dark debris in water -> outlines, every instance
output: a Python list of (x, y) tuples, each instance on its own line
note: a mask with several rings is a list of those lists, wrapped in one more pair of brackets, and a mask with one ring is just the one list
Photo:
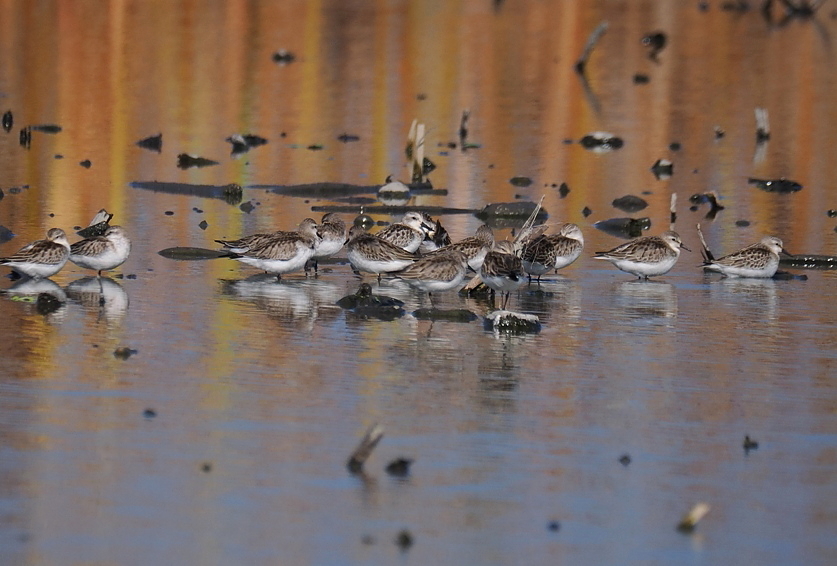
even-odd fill
[(296, 56), (291, 52), (285, 49), (280, 49), (272, 55), (272, 60), (279, 65), (282, 66), (288, 65), (296, 60)]
[(580, 145), (586, 149), (596, 152), (606, 152), (620, 149), (624, 144), (623, 140), (613, 134), (606, 132), (595, 132), (586, 135), (579, 140)]
[(629, 454), (625, 453), (618, 459), (619, 463), (626, 467), (632, 462), (632, 460)]
[(137, 350), (122, 346), (116, 349), (113, 353), (114, 357), (121, 360), (126, 360), (139, 352)]
[(55, 124), (36, 124), (34, 125), (30, 125), (29, 128), (31, 131), (35, 131), (44, 133), (49, 134), (54, 134), (58, 133), (62, 131), (62, 126)]
[(388, 463), (385, 469), (390, 476), (397, 477), (405, 477), (409, 475), (410, 467), (413, 463), (413, 459), (400, 457)]
[(560, 525), (559, 521), (555, 520), (550, 520), (547, 525), (547, 529), (551, 532), (558, 532), (560, 529)]
[(196, 168), (216, 165), (220, 162), (214, 160), (198, 156), (194, 156), (184, 153), (182, 153), (177, 155), (177, 167), (181, 169)]
[(345, 309), (354, 309), (360, 307), (400, 307), (404, 305), (403, 301), (387, 296), (373, 294), (371, 285), (367, 283), (362, 283), (356, 293), (349, 295), (343, 297), (337, 301), (337, 305)]
[(651, 166), (651, 171), (657, 180), (667, 180), (673, 175), (673, 163), (667, 159), (659, 159)]
[(570, 192), (570, 189), (566, 182), (562, 182), (558, 190), (560, 198), (562, 199), (566, 197)]
[(748, 178), (748, 183), (755, 186), (760, 189), (768, 192), (789, 193), (800, 191), (803, 187), (803, 185), (795, 181), (787, 179), (782, 177), (777, 179), (766, 179)]
[(138, 147), (159, 153), (161, 153), (162, 149), (162, 133), (142, 139), (136, 142), (136, 144)]
[(582, 210), (582, 214), (585, 218), (589, 217), (592, 213), (593, 212), (590, 208), (585, 206)]
[(189, 261), (190, 260), (201, 260), (214, 259), (224, 257), (229, 257), (229, 253), (216, 250), (194, 247), (174, 247), (161, 250), (157, 253), (168, 259)]
[(635, 218), (612, 218), (594, 223), (594, 227), (606, 233), (617, 237), (626, 238), (635, 238), (642, 235), (643, 230), (648, 230), (651, 226), (651, 221), (649, 217)]
[(395, 540), (395, 544), (399, 547), (402, 552), (406, 552), (414, 543), (413, 537), (409, 530), (403, 529), (396, 535)]
[(346, 133), (343, 133), (337, 137), (337, 140), (343, 143), (355, 142), (360, 140), (360, 136)]
[(2, 126), (3, 130), (7, 133), (11, 131), (14, 122), (13, 118), (13, 114), (10, 109), (3, 114), (2, 119)]
[(157, 411), (152, 408), (146, 408), (143, 412), (143, 417), (147, 419), (152, 419), (156, 417), (157, 415)]
[(533, 182), (531, 178), (523, 176), (514, 176), (509, 181), (513, 186), (520, 187), (526, 187), (530, 186)]
[(627, 195), (617, 198), (612, 201), (612, 206), (624, 212), (631, 213), (637, 212), (645, 209), (648, 205), (647, 201), (640, 197), (632, 195)]
[(243, 197), (243, 190), (240, 185), (233, 183), (225, 185), (202, 185), (172, 182), (148, 181), (135, 181), (128, 184), (133, 188), (137, 188), (171, 194), (185, 195), (220, 199), (232, 205), (236, 205), (240, 203)]
[(0, 225), (0, 244), (7, 242), (14, 238), (15, 234), (10, 230), (4, 226)]
[(745, 435), (743, 443), (743, 448), (746, 456), (750, 451), (758, 449), (759, 444), (756, 440), (751, 439), (749, 435)]

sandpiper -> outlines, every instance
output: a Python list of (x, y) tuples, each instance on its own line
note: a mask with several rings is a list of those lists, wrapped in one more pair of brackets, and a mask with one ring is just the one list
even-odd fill
[(235, 254), (245, 254), (251, 249), (263, 247), (275, 239), (311, 231), (312, 227), (315, 231), (318, 228), (316, 222), (310, 218), (306, 218), (300, 224), (297, 231), (287, 231), (281, 230), (269, 233), (258, 233), (246, 236), (236, 240), (214, 240), (223, 246), (225, 251), (231, 252)]
[(492, 297), (494, 292), (500, 292), (503, 296), (502, 310), (505, 310), (510, 293), (520, 287), (524, 282), (524, 271), (521, 259), (515, 255), (513, 243), (509, 241), (501, 241), (495, 243), (494, 249), (487, 253), (480, 269), (480, 277), (487, 286), (492, 289)]
[(70, 245), (64, 231), (59, 228), (52, 228), (47, 233), (46, 239), (35, 241), (25, 246), (11, 256), (4, 258), (0, 258), (0, 264), (8, 266), (19, 273), (35, 279), (50, 277), (59, 271), (65, 265), (70, 253)]
[(318, 232), (320, 239), (316, 247), (312, 260), (313, 266), (316, 274), (318, 267), (318, 260), (329, 258), (341, 250), (346, 242), (347, 234), (345, 222), (335, 213), (324, 214), (318, 227)]
[(494, 245), (494, 237), (493, 232), (489, 226), (485, 225), (481, 225), (477, 230), (475, 235), (441, 248), (427, 255), (431, 255), (450, 250), (455, 250), (461, 252), (466, 258), (469, 267), (476, 272), (478, 272), (482, 264), (487, 253), (491, 250)]
[(681, 248), (690, 251), (682, 242), (680, 237), (675, 231), (667, 231), (659, 236), (646, 236), (638, 238), (605, 252), (597, 252), (594, 258), (609, 261), (621, 270), (644, 279), (651, 277), (665, 274), (674, 266), (679, 257)]
[(428, 233), (432, 230), (434, 225), (425, 223), (421, 213), (411, 211), (406, 213), (400, 223), (395, 223), (388, 226), (375, 235), (381, 239), (397, 246), (411, 253), (416, 252)]
[(277, 279), (281, 280), (281, 275), (303, 269), (309, 259), (313, 257), (319, 239), (316, 222), (311, 219), (304, 219), (298, 231), (275, 236), (259, 247), (250, 247), (247, 251), (240, 254), (231, 252), (230, 257), (243, 263), (277, 275)]
[(779, 253), (787, 253), (784, 249), (782, 240), (773, 236), (765, 236), (759, 242), (717, 259), (706, 261), (703, 266), (707, 270), (719, 272), (728, 277), (763, 278), (771, 278), (777, 271), (779, 264)]
[(439, 220), (434, 220), (427, 212), (421, 212), (424, 225), (433, 227), (431, 231), (427, 232), (425, 238), (420, 245), (419, 252), (423, 254), (429, 253), (446, 246), (452, 243), (448, 233)]
[(560, 228), (557, 234), (541, 235), (526, 243), (522, 252), (522, 263), (524, 271), (528, 274), (530, 282), (533, 275), (537, 277), (538, 283), (543, 274), (553, 269), (558, 270), (571, 264), (580, 256), (584, 245), (584, 238), (580, 229), (575, 223), (565, 223)]
[(432, 305), (432, 293), (445, 291), (453, 289), (461, 285), (467, 271), (467, 259), (463, 253), (454, 249), (448, 249), (423, 257), (405, 268), (395, 273), (395, 276), (404, 280), (410, 285), (415, 288), (428, 293)]
[(69, 260), (80, 267), (97, 271), (97, 275), (101, 276), (102, 271), (114, 269), (125, 262), (131, 250), (131, 242), (124, 228), (114, 225), (107, 228), (102, 236), (93, 237), (81, 240), (72, 244), (70, 248)]
[(401, 270), (414, 262), (418, 257), (400, 247), (380, 238), (376, 235), (367, 233), (359, 226), (353, 226), (349, 233), (347, 248), (347, 257), (355, 272), (363, 271), (377, 274), (379, 282), (382, 274)]

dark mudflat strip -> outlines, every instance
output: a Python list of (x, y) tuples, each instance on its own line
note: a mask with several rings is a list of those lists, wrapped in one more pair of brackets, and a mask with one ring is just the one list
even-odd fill
[[(398, 206), (365, 206), (363, 210), (364, 214), (373, 215), (377, 214), (382, 215), (402, 215), (409, 211), (425, 212), (431, 215), (476, 214), (478, 211), (474, 209), (467, 209), (433, 206), (414, 206), (400, 205)], [(356, 214), (360, 211), (358, 206), (342, 205), (320, 205), (316, 206), (312, 206), (311, 210), (315, 212), (321, 212), (350, 213)]]
[(235, 205), (241, 202), (242, 198), (242, 190), (240, 186), (236, 184), (220, 185), (201, 185), (173, 182), (147, 181), (136, 181), (129, 183), (130, 187), (172, 194), (194, 196), (220, 199), (230, 204)]
[[(264, 184), (248, 185), (247, 188), (266, 190), (273, 193), (288, 196), (332, 198), (368, 194), (376, 194), (383, 185), (356, 185), (345, 183), (321, 182), (308, 184), (292, 185), (268, 185)], [(444, 196), (448, 194), (447, 189), (435, 189), (426, 184), (407, 185), (411, 195), (435, 195)]]
[(161, 250), (157, 253), (166, 258), (176, 260), (202, 260), (215, 259), (225, 257), (229, 257), (229, 252), (208, 249), (195, 247), (173, 247)]

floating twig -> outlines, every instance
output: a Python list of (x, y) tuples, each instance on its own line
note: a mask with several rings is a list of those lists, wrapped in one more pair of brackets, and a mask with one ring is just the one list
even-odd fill
[(693, 531), (697, 524), (711, 509), (707, 503), (700, 502), (694, 505), (691, 509), (680, 521), (677, 526), (677, 530), (679, 531), (688, 533)]
[(367, 431), (356, 448), (352, 453), (347, 462), (347, 466), (350, 472), (354, 474), (358, 474), (362, 472), (364, 463), (369, 457), (376, 446), (383, 436), (383, 428), (376, 423), (371, 426)]
[(590, 35), (585, 45), (581, 57), (575, 62), (575, 69), (577, 73), (583, 76), (585, 72), (587, 62), (597, 42), (605, 32), (609, 25), (607, 21), (603, 21), (598, 25)]

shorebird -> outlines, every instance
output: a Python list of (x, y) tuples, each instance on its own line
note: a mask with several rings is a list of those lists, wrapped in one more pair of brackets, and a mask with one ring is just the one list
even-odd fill
[(65, 264), (70, 254), (70, 245), (64, 231), (59, 228), (52, 228), (47, 233), (46, 239), (35, 241), (23, 247), (10, 257), (0, 258), (0, 264), (8, 266), (20, 274), (36, 279), (49, 277), (60, 271)]
[(102, 271), (111, 270), (123, 264), (131, 252), (131, 242), (124, 228), (114, 225), (107, 228), (103, 235), (84, 239), (72, 244), (70, 248), (69, 260), (80, 267), (97, 271), (97, 275), (101, 276)]
[(662, 275), (670, 271), (679, 258), (681, 248), (690, 251), (682, 242), (680, 237), (675, 231), (667, 231), (659, 236), (646, 236), (638, 238), (605, 252), (597, 252), (593, 259), (600, 259), (609, 261), (621, 270), (645, 279), (654, 276)]
[(508, 241), (501, 241), (496, 243), (492, 251), (488, 252), (480, 268), (480, 278), (493, 292), (500, 292), (503, 296), (502, 310), (505, 310), (511, 292), (519, 288), (524, 282), (524, 270), (522, 260), (514, 254), (513, 242)]
[(759, 242), (727, 255), (720, 258), (706, 261), (703, 265), (705, 269), (722, 273), (725, 277), (766, 278), (771, 278), (777, 271), (779, 264), (779, 253), (787, 253), (784, 249), (782, 240), (773, 236), (765, 236)]
[(277, 280), (281, 280), (281, 275), (303, 269), (309, 259), (313, 257), (319, 239), (316, 222), (311, 219), (305, 219), (300, 225), (300, 229), (296, 232), (292, 232), (276, 235), (258, 247), (252, 245), (245, 251), (241, 253), (230, 253), (230, 257), (248, 265), (259, 268), (268, 273), (277, 274)]
[(537, 277), (538, 283), (543, 274), (553, 269), (558, 270), (571, 264), (579, 257), (583, 249), (584, 243), (583, 235), (579, 227), (573, 223), (567, 223), (562, 225), (557, 234), (541, 235), (526, 243), (522, 252), (522, 263), (524, 271), (528, 274), (530, 282), (533, 275)]
[(414, 262), (418, 258), (415, 254), (408, 252), (400, 247), (380, 238), (376, 235), (365, 232), (361, 226), (353, 226), (349, 233), (347, 248), (347, 257), (355, 272), (362, 271), (377, 274), (379, 282), (383, 273), (389, 273), (401, 270)]

